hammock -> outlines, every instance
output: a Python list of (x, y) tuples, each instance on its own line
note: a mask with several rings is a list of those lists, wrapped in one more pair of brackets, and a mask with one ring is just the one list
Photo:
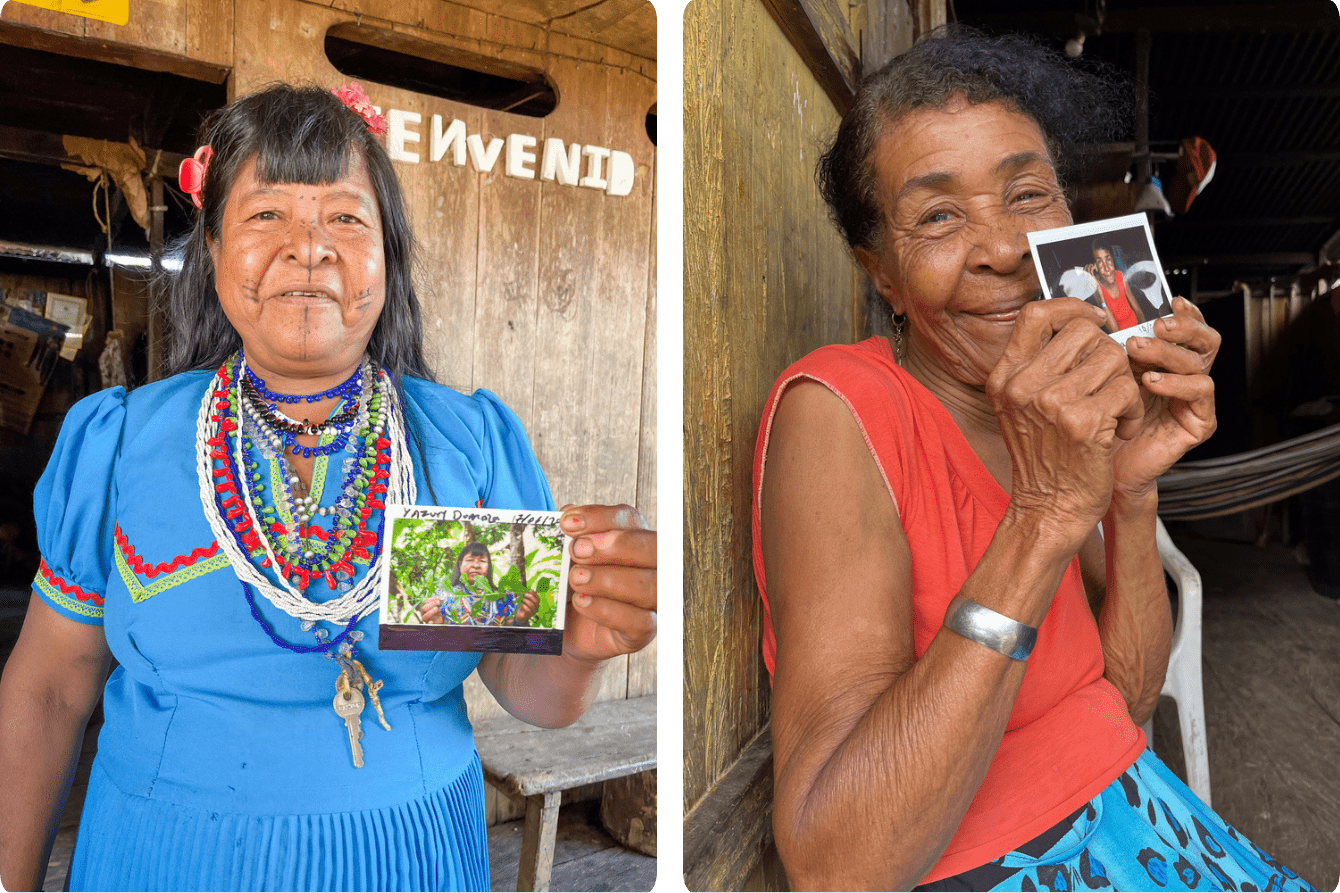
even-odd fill
[(1207, 460), (1179, 463), (1159, 478), (1159, 514), (1166, 520), (1194, 520), (1229, 514), (1281, 500), (1340, 477), (1340, 423), (1303, 436), (1249, 452)]

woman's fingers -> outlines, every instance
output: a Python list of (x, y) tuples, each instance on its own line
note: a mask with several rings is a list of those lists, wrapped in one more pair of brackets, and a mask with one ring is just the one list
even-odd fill
[(444, 622), (440, 609), (441, 600), (435, 597), (428, 599), (422, 603), (417, 610), (421, 620), (426, 623), (440, 624)]
[(627, 603), (645, 611), (655, 611), (657, 607), (656, 574), (654, 569), (609, 565), (590, 566), (574, 565), (569, 572), (569, 586), (578, 596), (607, 598)]
[(634, 507), (627, 505), (592, 505), (576, 506), (569, 504), (562, 507), (561, 526), (565, 533), (572, 535), (618, 529), (629, 529), (648, 530), (650, 526), (640, 512)]
[(656, 611), (636, 607), (623, 600), (575, 593), (572, 599), (572, 609), (623, 638), (625, 651), (636, 651), (647, 645), (656, 636)]
[(1053, 338), (1073, 321), (1086, 320), (1097, 326), (1105, 320), (1105, 314), (1087, 302), (1074, 298), (1065, 297), (1044, 301), (1036, 301), (1025, 305), (1021, 310), (1001, 360), (993, 372), (993, 377), (1001, 373), (1008, 375), (1037, 357)]
[(656, 532), (647, 529), (647, 522), (636, 509), (626, 505), (615, 506), (590, 505), (586, 506), (564, 506), (561, 529), (574, 536), (571, 546), (572, 564), (567, 582), (574, 593), (573, 602), (579, 609), (606, 602), (618, 602), (644, 614), (655, 611), (657, 606)]
[(575, 564), (596, 565), (606, 564), (645, 568), (656, 568), (656, 532), (648, 529), (647, 522), (637, 510), (627, 505), (613, 506), (594, 505), (577, 507), (565, 506), (561, 524), (564, 531), (574, 537), (571, 552)]
[(1210, 436), (1217, 426), (1214, 397), (1214, 382), (1208, 375), (1172, 375), (1154, 371), (1144, 373), (1142, 380), (1149, 391), (1170, 401), (1169, 410), (1178, 424), (1202, 441)]
[(1219, 334), (1205, 322), (1198, 308), (1185, 299), (1177, 298), (1174, 302), (1174, 315), (1159, 319), (1154, 326), (1154, 337), (1137, 337), (1129, 340), (1127, 347), (1132, 361), (1139, 366), (1179, 374), (1202, 374), (1208, 372), (1217, 354), (1221, 341)]

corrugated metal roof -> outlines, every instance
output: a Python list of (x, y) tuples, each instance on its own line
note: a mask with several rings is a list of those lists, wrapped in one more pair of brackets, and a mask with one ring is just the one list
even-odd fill
[[(1149, 70), (1150, 98), (1149, 138), (1155, 151), (1175, 152), (1177, 141), (1189, 136), (1203, 136), (1217, 152), (1216, 176), (1185, 215), (1155, 222), (1156, 241), (1167, 266), (1199, 266), (1198, 287), (1204, 291), (1225, 290), (1237, 281), (1263, 282), (1273, 276), (1288, 276), (1315, 262), (1322, 247), (1340, 231), (1340, 14), (1331, 0), (1288, 4), (1271, 3), (1145, 2), (1138, 4), (1104, 3), (1106, 29), (1085, 39), (1084, 59), (1102, 59), (1134, 77), (1136, 67), (1136, 27), (1150, 28)], [(992, 0), (952, 0), (959, 21), (988, 28), (1030, 32), (1059, 49), (1096, 10), (1095, 0), (1022, 0), (1005, 6)], [(1156, 171), (1167, 184), (1175, 169), (1175, 162), (1157, 162)]]

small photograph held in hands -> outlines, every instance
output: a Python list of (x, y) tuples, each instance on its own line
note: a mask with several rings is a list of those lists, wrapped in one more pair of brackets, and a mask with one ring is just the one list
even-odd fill
[(385, 508), (391, 545), (381, 584), (381, 618), (379, 647), (384, 650), (427, 650), (561, 654), (569, 564), (566, 536), (559, 527), (561, 512), (389, 505)]
[(1121, 344), (1135, 335), (1152, 336), (1154, 320), (1172, 314), (1171, 294), (1155, 249), (1147, 217), (1143, 213), (1030, 233), (1028, 237), (1045, 298), (1066, 296), (1080, 298), (1107, 312), (1108, 319), (1102, 328)]

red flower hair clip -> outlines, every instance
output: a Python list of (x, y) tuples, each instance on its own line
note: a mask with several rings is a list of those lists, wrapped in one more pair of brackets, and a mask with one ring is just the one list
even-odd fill
[(179, 167), (179, 183), (183, 191), (190, 195), (194, 204), (198, 209), (202, 208), (201, 194), (203, 187), (206, 173), (213, 153), (212, 147), (204, 145), (199, 147), (192, 158), (184, 159)]
[(360, 84), (356, 82), (349, 83), (331, 91), (338, 98), (352, 111), (362, 117), (371, 132), (377, 136), (385, 135), (387, 128), (387, 121), (376, 109)]

